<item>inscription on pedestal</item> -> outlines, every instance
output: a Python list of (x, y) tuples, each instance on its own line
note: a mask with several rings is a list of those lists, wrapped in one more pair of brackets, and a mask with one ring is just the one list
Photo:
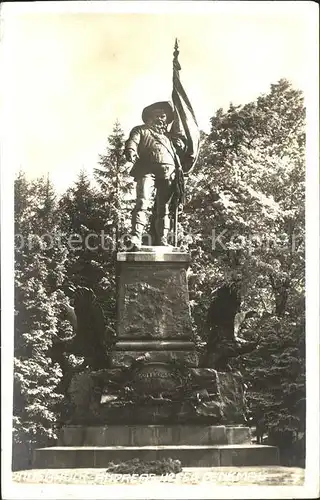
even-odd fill
[(135, 376), (134, 383), (134, 387), (139, 393), (148, 394), (152, 394), (166, 392), (172, 392), (179, 386), (180, 380), (172, 371), (169, 365), (162, 363), (148, 363), (142, 367), (142, 368)]

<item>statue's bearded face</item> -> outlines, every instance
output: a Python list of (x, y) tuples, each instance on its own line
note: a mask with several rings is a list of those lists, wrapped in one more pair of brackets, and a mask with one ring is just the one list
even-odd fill
[(161, 109), (156, 109), (151, 112), (148, 122), (148, 125), (155, 129), (158, 132), (164, 133), (167, 129), (168, 122), (166, 113)]

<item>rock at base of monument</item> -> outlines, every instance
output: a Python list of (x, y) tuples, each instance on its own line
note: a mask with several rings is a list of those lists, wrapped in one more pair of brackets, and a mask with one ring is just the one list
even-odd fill
[(65, 422), (80, 425), (127, 424), (204, 423), (214, 425), (220, 424), (227, 425), (243, 425), (246, 421), (246, 408), (242, 380), (240, 374), (218, 372), (213, 369), (198, 369), (188, 368), (188, 382), (175, 370), (166, 363), (145, 363), (131, 377), (130, 383), (126, 379), (126, 372), (120, 369), (102, 370), (98, 372), (87, 372), (76, 374), (72, 380), (69, 388), (70, 400), (69, 418)]
[[(207, 390), (209, 394), (215, 393), (216, 397), (213, 402), (218, 401), (221, 406), (223, 414), (223, 421), (229, 424), (245, 423), (247, 410), (245, 399), (242, 377), (240, 373), (224, 372), (219, 372), (210, 368), (190, 369), (193, 379), (194, 387)], [(202, 402), (202, 406), (199, 410), (199, 412), (207, 415), (210, 414), (212, 405), (210, 401), (208, 402)]]
[(143, 403), (133, 402), (124, 403), (122, 406), (109, 405), (101, 412), (104, 416), (103, 420), (108, 422), (108, 424), (146, 425), (149, 424), (194, 424), (198, 423), (215, 425), (221, 421), (221, 412), (218, 404), (216, 408), (215, 415), (201, 415), (197, 412), (195, 407), (192, 403), (187, 401), (183, 402), (154, 398)]

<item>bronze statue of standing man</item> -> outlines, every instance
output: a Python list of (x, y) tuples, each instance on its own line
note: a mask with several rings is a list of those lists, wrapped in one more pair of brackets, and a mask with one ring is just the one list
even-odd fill
[(142, 242), (142, 238), (147, 222), (147, 215), (152, 206), (152, 244), (156, 246), (168, 245), (168, 237), (171, 227), (169, 219), (173, 220), (173, 228), (176, 235), (178, 206), (183, 201), (184, 185), (184, 177), (192, 168), (197, 158), (200, 136), (199, 131), (192, 107), (180, 81), (179, 74), (180, 66), (178, 60), (178, 46), (176, 41), (173, 63), (173, 80), (172, 105), (170, 101), (156, 102), (143, 109), (142, 116), (143, 124), (133, 128), (125, 145), (125, 153), (127, 161), (132, 162), (133, 166), (130, 173), (136, 181), (136, 202), (132, 214), (132, 230), (130, 250), (139, 252)]
[[(144, 124), (133, 128), (125, 146), (125, 153), (128, 161), (134, 163), (131, 173), (136, 182), (136, 203), (132, 215), (132, 236), (131, 243), (135, 249), (139, 249), (141, 245), (141, 240), (147, 221), (147, 214), (153, 203), (153, 245), (168, 245), (168, 235), (170, 228), (169, 208), (175, 189), (177, 171), (182, 170), (180, 157), (185, 149), (185, 144), (182, 138), (175, 137), (168, 133), (168, 126), (173, 122), (174, 114), (173, 106), (168, 102), (157, 102), (145, 108), (142, 113), (142, 117)], [(153, 194), (155, 190), (155, 198), (153, 202)]]

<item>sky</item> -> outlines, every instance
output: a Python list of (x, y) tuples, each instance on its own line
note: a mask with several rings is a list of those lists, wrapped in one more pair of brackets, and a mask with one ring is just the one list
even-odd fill
[(316, 36), (317, 12), (309, 2), (284, 2), (117, 2), (55, 2), (15, 3), (3, 4), (1, 11), (2, 36), (1, 45), (3, 132), (6, 166), (12, 173), (23, 169), (30, 178), (48, 174), (60, 192), (70, 186), (82, 168), (90, 175), (107, 146), (107, 138), (118, 119), (126, 135), (132, 127), (141, 123), (141, 110), (154, 101), (170, 99), (172, 82), (172, 55), (175, 36), (180, 42), (181, 79), (192, 103), (200, 127), (207, 132), (210, 127), (210, 119), (219, 107), (227, 108), (230, 102), (243, 105), (266, 91), (281, 78), (288, 78), (295, 87), (307, 92), (310, 81), (310, 71), (314, 63), (314, 53), (310, 48)]

